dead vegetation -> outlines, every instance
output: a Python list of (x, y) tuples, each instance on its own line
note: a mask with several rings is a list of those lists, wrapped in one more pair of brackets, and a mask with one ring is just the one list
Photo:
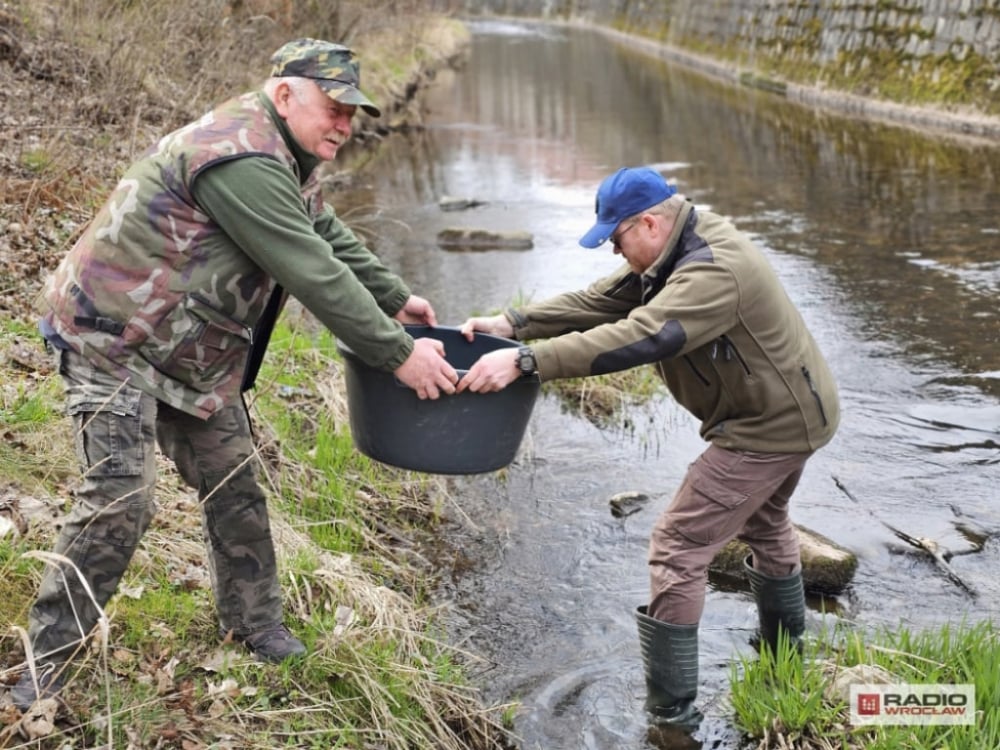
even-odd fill
[(551, 381), (544, 384), (543, 388), (557, 397), (566, 412), (575, 414), (587, 420), (599, 428), (629, 430), (635, 426), (630, 423), (630, 407), (638, 406), (665, 392), (664, 387), (651, 368), (642, 367), (594, 377), (578, 378)]
[[(441, 27), (423, 19), (424, 2), (268, 0), (16, 0), (0, 3), (0, 305), (0, 473), (0, 589), (5, 615), (0, 641), (0, 747), (252, 748), (305, 747), (488, 749), (502, 744), (496, 709), (483, 707), (458, 666), (472, 656), (452, 651), (436, 634), (426, 596), (428, 569), (413, 539), (434, 522), (441, 489), (421, 480), (347, 460), (331, 474), (297, 445), (300, 435), (269, 426), (275, 416), (299, 413), (295, 426), (308, 425), (315, 439), (345, 420), (334, 363), (308, 348), (271, 352), (283, 375), (297, 372), (302, 384), (284, 392), (275, 377), (262, 376), (256, 405), (264, 483), (273, 497), (272, 512), (289, 614), (313, 649), (307, 662), (292, 668), (265, 667), (248, 661), (239, 650), (219, 642), (205, 567), (197, 500), (165, 463), (158, 488), (159, 512), (108, 611), (104, 631), (83, 636), (83, 651), (68, 675), (65, 698), (26, 718), (10, 704), (2, 687), (13, 682), (32, 653), (20, 635), (42, 571), (38, 554), (49, 548), (76, 475), (71, 435), (61, 415), (61, 387), (36, 338), (33, 305), (42, 283), (128, 164), (159, 137), (229, 96), (251, 88), (266, 75), (269, 54), (290, 38), (312, 35), (351, 44), (361, 56), (365, 89), (383, 108), (381, 121), (360, 120), (360, 142), (377, 141), (410, 121), (413, 101), (425, 78), (457, 51), (446, 33), (428, 44), (425, 34)], [(344, 548), (316, 543), (320, 531), (349, 536)]]
[[(433, 610), (425, 603), (434, 567), (421, 556), (419, 538), (433, 527), (439, 503), (448, 499), (443, 485), (350, 459), (341, 464), (319, 454), (330, 441), (338, 442), (340, 457), (355, 455), (342, 428), (347, 421), (342, 372), (328, 337), (319, 342), (311, 321), (292, 315), (282, 329), (252, 405), (260, 454), (261, 476), (269, 494), (287, 616), (311, 647), (307, 661), (290, 667), (263, 667), (219, 637), (204, 558), (198, 501), (165, 460), (161, 465), (158, 498), (160, 510), (95, 633), (81, 634), (81, 653), (66, 673), (64, 700), (42, 701), (26, 716), (17, 711), (0, 688), (0, 748), (62, 748), (81, 747), (270, 749), (344, 746), (360, 750), (425, 748), (497, 750), (504, 745), (498, 707), (485, 707), (462, 676), (461, 666), (476, 659), (445, 644), (433, 625)], [(0, 371), (4, 376), (0, 413), (4, 439), (0, 469), (6, 477), (18, 477), (0, 490), (0, 596), (6, 604), (5, 632), (0, 633), (0, 684), (11, 684), (33, 656), (22, 628), (74, 476), (73, 437), (57, 410), (62, 395), (47, 359), (29, 354), (17, 330), (0, 330)], [(332, 529), (352, 538), (349, 544), (317, 544), (317, 533)]]
[(360, 114), (354, 141), (364, 144), (411, 124), (415, 94), (437, 66), (456, 54), (455, 40), (439, 23), (417, 23), (428, 3), (421, 0), (343, 0), (335, 3), (321, 0), (149, 0), (13, 0), (0, 5), (0, 311), (20, 317), (26, 314), (42, 278), (85, 224), (126, 166), (160, 136), (192, 119), (223, 99), (253, 87), (267, 75), (268, 56), (288, 39), (307, 35), (353, 45), (361, 59), (364, 89), (383, 107), (383, 117), (376, 121)]

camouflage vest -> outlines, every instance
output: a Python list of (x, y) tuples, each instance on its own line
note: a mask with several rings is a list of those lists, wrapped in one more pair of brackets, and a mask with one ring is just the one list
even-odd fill
[[(238, 396), (253, 329), (275, 283), (196, 206), (190, 189), (197, 174), (217, 163), (252, 155), (277, 159), (299, 186), (299, 167), (264, 104), (263, 94), (250, 93), (226, 102), (197, 121), (166, 136), (130, 168), (93, 221), (50, 278), (45, 288), (46, 321), (69, 346), (83, 355), (97, 367), (131, 381), (134, 386), (183, 411), (205, 419)], [(316, 218), (324, 208), (316, 180), (311, 178), (300, 189), (309, 214)]]

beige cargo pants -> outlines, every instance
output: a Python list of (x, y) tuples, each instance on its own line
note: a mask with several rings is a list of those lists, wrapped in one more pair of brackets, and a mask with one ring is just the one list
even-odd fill
[(733, 538), (739, 538), (752, 549), (754, 567), (765, 575), (786, 576), (796, 571), (800, 564), (798, 538), (788, 514), (789, 502), (811, 453), (777, 454), (732, 451), (711, 446), (690, 465), (681, 486), (654, 526), (649, 547), (651, 597), (647, 613), (653, 618), (677, 625), (693, 625), (699, 622), (703, 611), (709, 566), (718, 551)]

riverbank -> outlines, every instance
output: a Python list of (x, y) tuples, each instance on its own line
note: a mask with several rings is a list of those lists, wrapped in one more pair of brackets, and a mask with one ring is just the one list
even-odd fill
[(439, 481), (381, 466), (356, 453), (348, 429), (341, 364), (329, 333), (317, 333), (313, 320), (293, 313), (283, 316), (249, 404), (260, 460), (258, 470), (267, 493), (287, 623), (310, 649), (307, 658), (278, 666), (258, 664), (232, 643), (220, 642), (204, 554), (198, 499), (165, 460), (161, 465), (157, 491), (158, 511), (116, 594), (105, 609), (103, 626), (67, 673), (63, 702), (48, 704), (26, 716), (12, 706), (6, 689), (34, 657), (25, 639), (26, 615), (36, 593), (43, 563), (77, 478), (72, 435), (63, 416), (61, 382), (38, 345), (32, 324), (5, 321), (0, 327), (0, 555), (0, 596), (6, 603), (0, 646), (0, 748), (30, 747), (47, 750), (71, 746), (219, 748), (225, 750), (332, 747), (457, 750), (500, 750), (505, 747), (502, 708), (485, 706), (463, 671), (474, 657), (453, 648), (441, 637), (430, 595), (437, 573), (418, 552), (419, 542), (433, 534), (447, 491)]
[[(251, 404), (289, 625), (309, 648), (309, 657), (293, 665), (261, 666), (231, 644), (220, 643), (205, 563), (198, 499), (165, 461), (157, 488), (159, 511), (107, 611), (103, 629), (66, 675), (65, 702), (47, 705), (28, 722), (11, 703), (6, 689), (33, 658), (24, 630), (44, 561), (77, 480), (72, 435), (64, 418), (62, 385), (38, 341), (33, 306), (41, 283), (96, 210), (121, 171), (150, 143), (234, 92), (253, 88), (265, 75), (269, 51), (298, 36), (349, 37), (362, 61), (364, 89), (384, 110), (380, 121), (358, 117), (356, 152), (417, 124), (414, 103), (435, 72), (460, 56), (467, 34), (459, 23), (427, 14), (388, 19), (376, 8), (341, 3), (328, 10), (295, 4), (303, 18), (272, 18), (265, 10), (247, 15), (247, 3), (153, 2), (126, 8), (117, 3), (8, 3), (0, 6), (0, 252), (0, 434), (0, 595), (6, 603), (0, 646), (0, 747), (92, 747), (258, 749), (332, 747), (464, 750), (496, 750), (505, 744), (502, 709), (485, 706), (464, 676), (470, 658), (442, 641), (429, 594), (436, 574), (417, 552), (416, 540), (432, 532), (447, 491), (438, 481), (376, 465), (355, 452), (347, 427), (340, 368), (330, 335), (317, 333), (313, 322), (289, 311), (276, 331)], [(331, 191), (345, 178), (339, 163), (330, 173)]]

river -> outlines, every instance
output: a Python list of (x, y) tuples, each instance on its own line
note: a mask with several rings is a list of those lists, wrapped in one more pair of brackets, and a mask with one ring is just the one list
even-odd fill
[[(903, 554), (880, 519), (963, 553), (970, 543), (955, 527), (957, 512), (994, 531), (1000, 529), (1000, 147), (942, 138), (799, 107), (772, 94), (718, 83), (585, 29), (477, 21), (467, 65), (440, 76), (426, 101), (426, 129), (388, 140), (353, 191), (344, 217), (366, 235), (382, 258), (435, 304), (441, 323), (455, 325), (474, 314), (584, 286), (618, 265), (609, 248), (583, 250), (576, 241), (592, 223), (595, 186), (619, 165), (655, 165), (698, 205), (729, 216), (764, 249), (831, 363), (841, 388), (843, 419), (837, 438), (811, 460), (793, 503), (793, 519), (856, 552), (860, 565), (850, 590), (826, 605), (860, 628), (922, 628), (1000, 616), (1000, 543), (992, 537), (980, 552), (954, 557), (953, 568), (981, 594), (974, 601), (917, 555)], [(646, 549), (649, 530), (702, 445), (694, 420), (664, 395), (600, 427), (548, 394), (538, 404), (515, 464), (500, 473), (453, 479), (444, 590), (452, 641), (475, 656), (474, 679), (488, 701), (520, 703), (513, 726), (524, 750), (650, 748), (642, 706), (645, 691), (633, 612), (647, 597)], [(744, 654), (757, 616), (748, 592), (711, 586), (702, 623), (700, 703), (707, 716), (701, 738), (707, 747), (737, 748), (726, 703), (730, 664)], [(455, 226), (532, 233), (533, 249), (456, 252), (437, 246), (438, 231)], [(611, 516), (608, 498), (631, 489), (651, 496), (643, 510), (624, 519)], [(462, 213), (441, 210), (444, 195), (484, 202)], [(865, 506), (854, 504), (833, 484), (837, 476)], [(812, 620), (830, 619), (814, 609)]]

